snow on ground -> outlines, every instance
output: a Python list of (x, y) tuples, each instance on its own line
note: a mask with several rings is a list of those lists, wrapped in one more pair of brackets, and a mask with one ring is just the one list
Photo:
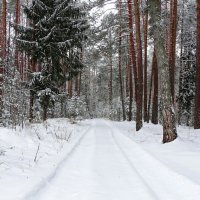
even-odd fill
[[(144, 124), (143, 129), (136, 133), (134, 122), (113, 122), (101, 119), (83, 121), (76, 124), (72, 124), (66, 119), (49, 119), (46, 124), (26, 124), (25, 129), (13, 131), (3, 128), (0, 129), (0, 194), (2, 200), (94, 200), (191, 200), (195, 200), (200, 199), (200, 131), (182, 127), (178, 127), (179, 138), (173, 142), (168, 144), (162, 144), (162, 127), (158, 125)], [(39, 150), (37, 155), (38, 145)]]
[(129, 122), (117, 123), (113, 122), (114, 125), (123, 133), (137, 143), (144, 149), (153, 156), (171, 169), (193, 181), (200, 185), (200, 130), (195, 130), (191, 127), (183, 126), (179, 126), (177, 129), (179, 137), (174, 141), (170, 143), (162, 144), (162, 125), (156, 125), (144, 123), (144, 127), (138, 132), (135, 131), (135, 123)]
[(55, 169), (63, 159), (66, 154), (71, 151), (73, 147), (88, 128), (87, 122), (83, 123), (73, 124), (69, 123), (66, 119), (57, 119), (55, 120), (49, 120), (44, 124), (31, 124), (27, 123), (24, 129), (11, 130), (4, 128), (0, 128), (0, 197), (1, 200), (15, 200), (22, 199), (26, 193), (30, 191), (39, 183), (46, 179), (46, 177), (51, 175), (54, 173)]

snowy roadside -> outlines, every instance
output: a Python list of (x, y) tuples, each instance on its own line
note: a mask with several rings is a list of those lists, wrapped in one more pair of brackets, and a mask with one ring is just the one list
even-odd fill
[[(200, 194), (200, 141), (199, 130), (196, 131), (185, 127), (178, 127), (179, 138), (173, 142), (168, 144), (162, 144), (162, 129), (161, 125), (144, 124), (144, 127), (137, 134), (134, 130), (135, 125), (134, 122), (114, 122), (102, 119), (86, 120), (72, 125), (67, 119), (51, 119), (45, 124), (27, 124), (23, 130), (18, 129), (15, 131), (3, 128), (0, 129), (0, 192), (2, 200), (53, 199), (62, 199), (67, 196), (70, 199), (83, 199), (87, 200), (108, 199), (131, 199), (133, 195), (135, 199), (185, 199), (196, 199)], [(141, 195), (146, 197), (141, 198)]]
[(149, 124), (145, 123), (143, 128), (138, 132), (135, 131), (135, 122), (113, 122), (113, 125), (118, 128), (121, 132), (136, 142), (146, 151), (169, 168), (177, 173), (182, 175), (188, 179), (200, 185), (200, 131), (192, 128), (181, 126), (178, 127), (178, 133), (179, 137), (175, 141), (166, 144), (162, 144), (162, 125), (157, 125)]
[(4, 128), (0, 128), (0, 192), (2, 200), (14, 200), (21, 199), (30, 191), (40, 183), (53, 173), (55, 173), (55, 169), (64, 158), (67, 152), (70, 152), (73, 147), (87, 130), (89, 125), (86, 121), (82, 123), (72, 124), (66, 119), (53, 119), (44, 124), (26, 124), (24, 129), (17, 128), (17, 130), (12, 130)]

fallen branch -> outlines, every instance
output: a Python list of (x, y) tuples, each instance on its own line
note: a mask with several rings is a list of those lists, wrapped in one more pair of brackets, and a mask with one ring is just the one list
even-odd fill
[(39, 152), (40, 144), (41, 143), (39, 143), (36, 153), (34, 160), (34, 162), (36, 162), (38, 153)]

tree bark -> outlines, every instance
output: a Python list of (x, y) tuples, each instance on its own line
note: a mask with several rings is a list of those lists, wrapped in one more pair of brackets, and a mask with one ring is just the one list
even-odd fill
[(7, 38), (6, 40), (7, 28), (6, 29), (7, 21), (7, 5), (6, 0), (3, 0), (2, 4), (2, 8), (0, 24), (0, 58), (2, 61), (0, 63), (0, 119), (2, 118), (3, 108), (3, 88), (4, 76), (4, 72), (5, 68), (4, 68), (6, 56), (6, 44)]
[[(131, 121), (132, 119), (132, 110), (133, 96), (133, 88), (132, 73), (132, 67), (133, 66), (129, 65), (129, 110), (128, 117), (128, 121)], [(129, 52), (129, 63), (131, 63), (131, 56)], [(129, 51), (130, 53), (130, 50)]]
[[(137, 102), (137, 86), (138, 78), (137, 74), (136, 61), (135, 46), (134, 41), (133, 28), (133, 24), (132, 7), (132, 2), (131, 0), (127, 0), (128, 6), (128, 12), (129, 28), (129, 43), (130, 49), (129, 53), (131, 57), (131, 61), (133, 69), (134, 78), (135, 88), (135, 98)], [(131, 76), (133, 75), (128, 75)]]
[(6, 55), (6, 41), (7, 29), (6, 24), (7, 26), (7, 5), (6, 0), (3, 0), (2, 5), (1, 21), (1, 37), (0, 52), (0, 57), (3, 59), (5, 59)]
[[(20, 1), (18, 0), (16, 0), (15, 15), (15, 23), (18, 24), (20, 23)], [(19, 54), (17, 46), (15, 46), (15, 65), (17, 69), (20, 73), (21, 74), (20, 68), (19, 65)], [(17, 31), (16, 30), (15, 35), (17, 35)]]
[(142, 116), (143, 98), (143, 71), (142, 54), (142, 46), (141, 39), (140, 22), (139, 5), (138, 0), (134, 0), (134, 7), (135, 19), (136, 33), (136, 37), (137, 55), (137, 71), (138, 75), (137, 90), (137, 96), (136, 105), (137, 103), (136, 112), (136, 131), (139, 131), (142, 127)]
[(112, 92), (113, 88), (112, 89), (113, 85), (113, 70), (112, 55), (112, 37), (111, 28), (109, 31), (109, 41), (110, 39), (109, 43), (110, 41), (109, 47), (110, 45), (109, 56), (109, 76), (110, 74), (109, 83), (109, 101), (110, 109), (112, 109), (112, 102), (113, 90)]
[(144, 38), (144, 109), (143, 107), (144, 112), (143, 116), (144, 118), (144, 122), (148, 121), (147, 120), (147, 42), (148, 26), (148, 11), (146, 11), (143, 18), (143, 22)]
[(160, 77), (162, 77), (161, 90), (161, 104), (163, 132), (163, 143), (170, 142), (177, 138), (176, 126), (175, 119), (175, 114), (173, 106), (171, 90), (170, 79), (168, 61), (166, 54), (166, 51), (164, 46), (165, 44), (163, 33), (163, 27), (161, 27), (161, 1), (159, 0), (149, 0), (149, 10), (151, 19), (150, 20), (151, 25), (153, 29), (154, 42), (155, 46), (157, 60)]
[(133, 68), (134, 79), (135, 87), (135, 93), (136, 105), (137, 103), (137, 95), (138, 79), (137, 72), (136, 61), (135, 46), (134, 41), (133, 28), (133, 24), (132, 7), (132, 0), (127, 0), (128, 8), (129, 32), (129, 58), (132, 64), (130, 67), (129, 72), (129, 78), (130, 76), (129, 82), (130, 86), (129, 88), (130, 92), (129, 101), (129, 113), (128, 120), (131, 121), (132, 119), (132, 108), (133, 94), (132, 77), (132, 66)]
[[(182, 3), (182, 8), (181, 23), (181, 31), (180, 35), (181, 33), (180, 42), (180, 64), (179, 79), (179, 92), (178, 96), (180, 96), (180, 93), (182, 88), (182, 84), (183, 70), (183, 40), (184, 34), (183, 36), (184, 20), (184, 14), (185, 14), (184, 10), (184, 6), (185, 0), (183, 0)], [(181, 124), (182, 108), (180, 101), (179, 99), (178, 104), (178, 122), (179, 126)]]
[(200, 129), (200, 19), (200, 0), (197, 0), (196, 5), (197, 3), (197, 30), (196, 47), (196, 83), (195, 88), (196, 86), (195, 97), (195, 101), (194, 118), (194, 128), (196, 129)]
[(119, 0), (119, 14), (120, 20), (119, 35), (119, 45), (118, 49), (119, 47), (118, 54), (119, 58), (117, 59), (119, 59), (118, 64), (119, 76), (120, 92), (121, 101), (122, 105), (122, 109), (123, 121), (127, 120), (126, 119), (125, 109), (124, 100), (124, 94), (123, 85), (122, 76), (121, 55), (122, 54), (121, 51), (122, 35), (121, 24), (122, 26), (121, 22), (122, 14), (122, 4), (121, 0)]
[(147, 123), (149, 123), (150, 115), (151, 101), (152, 94), (152, 90), (153, 76), (153, 68), (155, 60), (155, 57), (153, 53), (152, 63), (152, 67), (151, 76), (149, 90), (148, 106), (147, 115)]
[(43, 122), (46, 121), (47, 117), (47, 108), (49, 107), (45, 106), (43, 108)]
[(79, 81), (79, 74), (77, 74), (77, 76), (75, 78), (75, 91), (76, 95), (79, 95), (78, 92), (79, 85), (78, 87)]
[(169, 55), (169, 66), (170, 74), (171, 90), (173, 102), (174, 102), (174, 94), (175, 76), (175, 70), (176, 52), (176, 38), (177, 20), (177, 0), (171, 0), (170, 3), (170, 38)]
[(68, 92), (69, 98), (72, 98), (73, 92), (72, 93), (73, 84), (72, 80), (69, 80), (68, 83)]
[(158, 124), (158, 73), (157, 60), (155, 52), (155, 49), (154, 52), (154, 56), (153, 54), (154, 59), (153, 68), (153, 93), (152, 108), (152, 115), (151, 122), (154, 124)]
[(34, 99), (34, 93), (31, 89), (30, 91), (30, 97), (29, 101), (30, 99), (29, 108), (29, 122), (32, 122), (33, 118), (33, 113)]

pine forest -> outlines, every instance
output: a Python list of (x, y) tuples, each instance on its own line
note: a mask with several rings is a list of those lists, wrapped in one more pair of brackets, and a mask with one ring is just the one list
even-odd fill
[[(54, 134), (55, 139), (69, 142), (72, 137), (72, 145), (81, 126), (87, 133), (83, 140), (87, 144), (93, 139), (88, 136), (93, 129), (97, 144), (111, 145), (115, 143), (119, 148), (124, 157), (130, 158), (130, 164), (133, 157), (140, 157), (137, 152), (143, 155), (142, 150), (129, 146), (129, 142), (119, 136), (118, 132), (123, 132), (141, 145), (143, 141), (159, 141), (162, 146), (158, 147), (158, 151), (165, 152), (163, 148), (172, 147), (166, 160), (173, 154), (173, 147), (178, 150), (179, 142), (189, 142), (197, 142), (200, 134), (200, 0), (80, 0), (0, 0), (0, 133), (10, 130), (26, 135), (27, 129), (38, 137), (39, 144), (34, 152), (34, 164), (39, 160), (42, 146), (46, 148), (42, 141), (46, 134)], [(100, 195), (101, 190), (89, 197), (83, 192), (83, 198), (63, 197), (53, 196), (48, 198), (37, 192), (36, 196), (26, 196), (18, 199), (49, 199), (118, 200), (126, 200), (130, 198), (119, 192), (123, 197)], [(173, 193), (170, 186), (175, 176), (170, 171), (169, 185), (169, 193), (161, 189), (159, 194), (139, 197), (135, 200), (166, 200), (185, 200), (182, 196), (174, 195), (172, 199), (168, 195)], [(198, 200), (200, 193), (191, 185), (185, 187), (193, 188), (193, 196), (188, 197), (185, 190), (186, 200)], [(97, 157), (95, 161), (96, 165), (104, 165), (99, 152), (104, 149), (97, 145), (96, 149)], [(0, 134), (0, 158), (8, 151), (3, 149), (4, 145), (1, 139), (5, 137)], [(141, 160), (141, 166), (152, 159), (147, 156), (146, 161)], [(154, 151), (147, 145), (147, 153)], [(114, 145), (109, 152), (115, 154)], [(143, 177), (148, 185), (150, 184), (147, 177)], [(131, 157), (131, 148), (135, 148)], [(198, 156), (194, 155), (195, 159), (200, 160)], [(198, 173), (200, 179), (200, 171), (195, 168)], [(137, 168), (137, 163), (131, 165)], [(152, 192), (156, 187), (151, 186)], [(91, 127), (87, 131), (84, 127)], [(197, 186), (200, 190), (200, 181)], [(200, 148), (199, 141), (197, 153)], [(10, 144), (8, 149), (14, 146)], [(0, 167), (4, 161), (0, 162)], [(150, 170), (155, 167), (150, 166)], [(156, 175), (152, 170), (152, 175)], [(139, 167), (136, 171), (140, 172)], [(77, 190), (82, 191), (81, 187)], [(112, 186), (108, 184), (108, 188)]]

